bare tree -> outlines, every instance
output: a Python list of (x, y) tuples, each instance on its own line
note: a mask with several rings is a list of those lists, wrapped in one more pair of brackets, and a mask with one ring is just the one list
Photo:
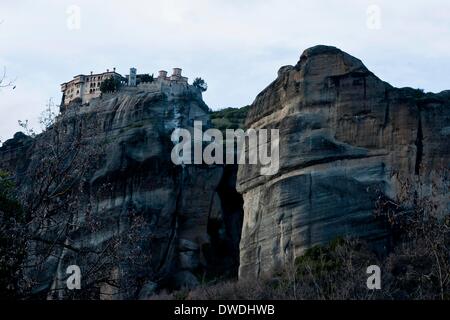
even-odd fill
[[(435, 168), (435, 173), (427, 177), (414, 177), (402, 180), (396, 199), (390, 199), (379, 191), (374, 212), (375, 218), (384, 220), (394, 236), (393, 248), (389, 251), (377, 255), (366, 242), (356, 239), (338, 239), (326, 245), (313, 247), (307, 250), (293, 262), (288, 263), (283, 269), (258, 279), (244, 279), (237, 282), (214, 282), (190, 291), (184, 290), (172, 293), (162, 292), (153, 299), (305, 299), (338, 300), (395, 299), (446, 300), (450, 299), (450, 214), (445, 206), (448, 202), (448, 192), (450, 185), (450, 171), (445, 168)], [(366, 286), (367, 275), (366, 268), (374, 264), (381, 267), (381, 290), (368, 290)]]
[[(127, 232), (123, 233), (118, 231), (106, 240), (93, 245), (86, 238), (92, 237), (117, 224), (99, 213), (95, 205), (101, 195), (112, 193), (113, 186), (106, 181), (92, 187), (91, 178), (101, 165), (106, 153), (106, 138), (99, 134), (99, 126), (92, 115), (78, 112), (76, 107), (57, 116), (53, 111), (54, 104), (50, 99), (40, 119), (44, 131), (38, 135), (29, 127), (27, 121), (20, 122), (27, 133), (34, 137), (28, 166), (23, 179), (18, 181), (18, 198), (23, 206), (25, 215), (24, 231), (25, 235), (24, 248), (26, 255), (22, 265), (22, 275), (20, 283), (20, 290), (23, 298), (91, 299), (125, 296), (133, 296), (142, 284), (140, 279), (128, 279), (119, 266), (130, 265), (137, 269), (147, 269), (152, 256), (140, 248), (140, 244), (148, 241), (142, 231), (146, 223), (136, 208), (131, 205), (127, 208), (126, 218)], [(83, 291), (71, 291), (67, 289), (65, 267), (71, 264), (83, 266)], [(49, 266), (57, 271), (48, 278)], [(35, 289), (50, 284), (51, 286), (39, 291)]]
[[(51, 110), (52, 102), (51, 99), (41, 117), (41, 124), (45, 130), (38, 136), (28, 126), (27, 121), (21, 123), (27, 133), (35, 137), (30, 162), (25, 180), (19, 182), (18, 188), (20, 192), (19, 197), (26, 213), (27, 239), (26, 247), (27, 259), (24, 264), (25, 274), (22, 283), (23, 292), (31, 294), (34, 286), (43, 279), (41, 273), (45, 268), (48, 262), (55, 257), (67, 256), (72, 253), (79, 254), (86, 254), (83, 249), (73, 245), (70, 235), (78, 227), (77, 220), (83, 209), (82, 203), (89, 200), (85, 193), (87, 172), (93, 168), (96, 161), (101, 152), (98, 148), (92, 147), (88, 142), (89, 137), (94, 136), (93, 132), (94, 128), (88, 128), (83, 120), (75, 114), (68, 117), (62, 114), (56, 118)], [(59, 290), (60, 288), (53, 286), (51, 290)]]
[(388, 277), (389, 290), (394, 297), (407, 297), (413, 299), (450, 299), (450, 214), (445, 208), (448, 198), (448, 192), (450, 185), (450, 171), (446, 168), (436, 168), (436, 173), (425, 182), (421, 176), (405, 179), (400, 184), (400, 191), (396, 199), (390, 199), (380, 194), (377, 204), (376, 215), (384, 217), (392, 227), (398, 238), (396, 247), (385, 263)]
[(12, 87), (14, 89), (15, 89), (14, 82), (13, 80), (9, 80), (7, 77), (6, 71), (6, 67), (4, 67), (2, 75), (0, 77), (0, 90), (1, 88)]
[[(4, 66), (2, 75), (0, 77), (0, 89), (3, 88), (7, 87), (11, 87), (14, 89), (15, 89), (14, 82), (13, 80), (8, 80), (6, 74), (6, 66), (5, 68)], [(4, 20), (0, 20), (0, 25), (3, 24)]]

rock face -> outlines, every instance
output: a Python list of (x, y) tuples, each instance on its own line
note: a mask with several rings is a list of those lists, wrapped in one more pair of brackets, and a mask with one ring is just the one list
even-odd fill
[[(239, 269), (240, 278), (256, 277), (284, 267), (310, 247), (346, 235), (362, 237), (381, 249), (389, 244), (389, 230), (372, 214), (380, 193), (391, 199), (401, 199), (406, 183), (421, 196), (432, 196), (438, 211), (449, 212), (448, 186), (440, 184), (450, 163), (450, 91), (434, 94), (426, 94), (410, 88), (397, 89), (382, 81), (367, 69), (361, 61), (333, 47), (318, 46), (305, 50), (296, 66), (284, 66), (279, 70), (277, 79), (257, 96), (248, 113), (245, 127), (279, 129), (280, 170), (273, 176), (261, 175), (259, 165), (219, 166), (194, 165), (176, 166), (171, 162), (172, 141), (170, 137), (174, 127), (191, 128), (195, 119), (209, 124), (208, 110), (198, 90), (190, 86), (167, 87), (163, 90), (127, 88), (91, 101), (89, 105), (70, 104), (54, 125), (34, 139), (18, 134), (0, 148), (0, 169), (10, 171), (15, 177), (21, 199), (27, 209), (31, 236), (27, 246), (22, 285), (24, 291), (37, 298), (147, 299), (159, 289), (197, 286), (201, 277), (232, 275)], [(66, 268), (77, 264), (81, 269), (83, 291), (69, 291), (66, 287)]]
[[(33, 221), (33, 239), (27, 247), (27, 260), (32, 266), (25, 269), (25, 282), (34, 297), (64, 299), (78, 293), (66, 290), (66, 270), (69, 265), (78, 265), (81, 269), (84, 298), (116, 299), (147, 298), (160, 288), (192, 287), (198, 284), (199, 277), (220, 265), (238, 268), (237, 253), (240, 233), (228, 225), (242, 212), (232, 212), (227, 216), (228, 209), (222, 210), (222, 203), (229, 202), (227, 192), (217, 193), (219, 187), (227, 184), (232, 177), (225, 175), (223, 166), (175, 166), (171, 161), (172, 143), (170, 137), (174, 127), (191, 128), (194, 119), (209, 123), (208, 109), (196, 88), (188, 86), (175, 90), (151, 92), (130, 88), (92, 100), (90, 105), (70, 105), (55, 125), (31, 141), (19, 134), (0, 149), (0, 167), (14, 173), (25, 202), (29, 205), (47, 203), (45, 207), (36, 205), (34, 211), (39, 217)], [(50, 181), (46, 195), (42, 201), (26, 198), (33, 193), (39, 199), (38, 191)], [(69, 184), (76, 187), (76, 191), (66, 196), (59, 186)], [(234, 243), (235, 247), (216, 250), (216, 243)], [(58, 185), (54, 180), (65, 180)], [(230, 232), (219, 233), (222, 229)]]
[(334, 47), (316, 46), (305, 51), (296, 65), (281, 67), (277, 79), (258, 95), (250, 108), (246, 123), (249, 128), (280, 129), (280, 171), (274, 176), (260, 176), (258, 166), (244, 165), (239, 167), (238, 188), (244, 199), (244, 218), (240, 248), (240, 267), (239, 274), (241, 278), (255, 277), (282, 267), (313, 245), (323, 244), (339, 236), (349, 235), (365, 238), (380, 248), (387, 245), (388, 231), (372, 216), (378, 192), (392, 199), (399, 198), (402, 182), (420, 180), (423, 193), (433, 194), (442, 210), (449, 210), (448, 190), (433, 190), (434, 181), (440, 179), (443, 170), (449, 170), (450, 150), (450, 91), (437, 94), (425, 94), (411, 88), (397, 89), (379, 79), (365, 67), (361, 61)]

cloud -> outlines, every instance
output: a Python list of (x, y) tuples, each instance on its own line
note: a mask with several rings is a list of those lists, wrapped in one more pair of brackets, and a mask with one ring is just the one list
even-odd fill
[[(9, 138), (18, 129), (16, 120), (28, 118), (35, 123), (48, 98), (60, 99), (59, 84), (72, 78), (75, 74), (115, 67), (125, 75), (129, 67), (136, 66), (138, 71), (154, 73), (161, 69), (182, 67), (185, 75), (191, 78), (201, 76), (207, 80), (209, 88), (204, 97), (210, 107), (242, 106), (251, 103), (255, 96), (274, 79), (279, 66), (296, 63), (303, 50), (317, 44), (335, 45), (361, 59), (378, 76), (396, 86), (411, 86), (433, 91), (443, 90), (448, 84), (448, 71), (450, 67), (450, 20), (448, 16), (450, 5), (447, 1), (409, 1), (407, 5), (392, 1), (331, 0), (315, 1), (281, 0), (223, 0), (107, 1), (69, 0), (55, 1), (50, 0), (2, 1), (0, 5), (0, 47), (0, 66), (6, 66), (9, 74), (17, 79), (17, 90), (0, 90), (0, 138)], [(374, 4), (380, 8), (381, 28), (376, 30), (367, 29), (367, 7)], [(80, 29), (67, 28), (68, 6), (78, 6), (80, 10)]]

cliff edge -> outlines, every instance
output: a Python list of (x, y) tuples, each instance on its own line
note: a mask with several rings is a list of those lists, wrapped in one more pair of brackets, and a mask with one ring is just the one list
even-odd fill
[(385, 225), (374, 217), (375, 202), (382, 195), (394, 200), (400, 197), (406, 183), (423, 196), (432, 195), (442, 213), (449, 210), (448, 190), (440, 183), (450, 161), (450, 102), (449, 91), (433, 94), (409, 88), (398, 89), (381, 80), (368, 70), (360, 60), (334, 47), (318, 46), (305, 50), (295, 66), (284, 66), (279, 70), (277, 79), (258, 95), (250, 108), (246, 122), (248, 128), (280, 129), (280, 171), (274, 176), (260, 176), (258, 166), (240, 165), (238, 176), (238, 189), (244, 197), (244, 223), (240, 248), (240, 277), (245, 278), (258, 276), (282, 268), (312, 246), (324, 244), (340, 236), (361, 237), (382, 249), (388, 247), (390, 234)]

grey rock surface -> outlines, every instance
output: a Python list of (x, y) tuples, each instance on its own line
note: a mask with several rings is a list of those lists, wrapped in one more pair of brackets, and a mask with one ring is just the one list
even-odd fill
[[(195, 279), (209, 270), (212, 257), (204, 257), (203, 248), (210, 247), (209, 253), (216, 252), (210, 238), (216, 236), (209, 231), (210, 217), (219, 215), (222, 222), (228, 219), (222, 215), (222, 204), (215, 189), (222, 183), (223, 166), (174, 166), (170, 156), (173, 145), (170, 138), (174, 128), (191, 128), (194, 120), (201, 120), (205, 124), (209, 123), (208, 109), (197, 89), (191, 86), (171, 92), (147, 92), (126, 88), (120, 92), (92, 100), (89, 105), (70, 105), (54, 126), (32, 140), (19, 134), (0, 149), (0, 167), (13, 173), (25, 199), (43, 186), (41, 181), (37, 175), (41, 168), (51, 171), (53, 161), (49, 161), (49, 153), (58, 145), (55, 141), (70, 139), (78, 134), (82, 135), (82, 143), (65, 146), (69, 158), (78, 154), (80, 165), (71, 171), (71, 182), (76, 190), (69, 196), (46, 199), (54, 207), (59, 200), (63, 205), (56, 210), (47, 207), (39, 211), (39, 223), (33, 223), (35, 229), (27, 251), (27, 262), (32, 266), (25, 269), (26, 282), (34, 297), (64, 299), (77, 294), (66, 289), (66, 268), (73, 264), (81, 266), (83, 291), (90, 294), (82, 298), (119, 299), (147, 298), (153, 292), (172, 284), (192, 286), (199, 282)], [(220, 261), (227, 257), (217, 257)]]
[[(334, 47), (318, 46), (305, 50), (296, 65), (281, 67), (277, 79), (258, 95), (250, 108), (246, 123), (249, 128), (280, 129), (280, 171), (272, 176), (260, 176), (260, 166), (240, 165), (238, 175), (238, 190), (244, 197), (244, 223), (240, 248), (240, 278), (256, 277), (283, 267), (312, 246), (322, 244), (341, 236), (361, 237), (381, 248), (388, 245), (388, 231), (373, 216), (376, 199), (380, 192), (392, 199), (397, 199), (404, 181), (420, 181), (424, 188), (420, 191), (430, 194), (435, 180), (439, 180), (443, 170), (449, 170), (450, 144), (447, 131), (450, 121), (450, 102), (448, 91), (437, 94), (425, 94), (410, 88), (398, 89), (381, 80), (366, 68), (360, 60)], [(432, 191), (443, 212), (449, 208), (448, 190)]]
[[(450, 90), (430, 95), (411, 88), (398, 89), (381, 80), (368, 70), (360, 60), (334, 47), (318, 46), (304, 51), (296, 65), (280, 67), (276, 80), (258, 95), (250, 108), (246, 123), (247, 128), (280, 129), (280, 170), (273, 176), (261, 176), (259, 165), (221, 166), (192, 165), (174, 166), (169, 158), (173, 144), (169, 138), (175, 127), (191, 128), (195, 119), (209, 123), (208, 111), (199, 92), (190, 87), (152, 92), (130, 88), (92, 100), (89, 105), (70, 104), (55, 125), (34, 139), (18, 134), (0, 148), (0, 168), (13, 174), (25, 204), (35, 209), (39, 221), (32, 224), (33, 237), (28, 246), (24, 274), (27, 289), (37, 298), (65, 299), (74, 297), (108, 299), (147, 299), (160, 289), (191, 288), (199, 284), (199, 278), (206, 274), (217, 277), (238, 273), (241, 278), (257, 277), (284, 267), (310, 247), (344, 236), (362, 237), (382, 250), (389, 245), (390, 231), (372, 215), (379, 193), (391, 199), (400, 197), (407, 180), (422, 196), (433, 196), (438, 211), (449, 212), (448, 186), (440, 189), (444, 171), (450, 169)], [(48, 196), (43, 199), (27, 197), (42, 189), (45, 175), (55, 167), (61, 172), (75, 158), (81, 163), (71, 169), (63, 183), (50, 180)], [(66, 267), (73, 264), (81, 266), (84, 292), (89, 292), (89, 296), (77, 296), (66, 289)], [(64, 156), (56, 162), (48, 160), (58, 141), (66, 141)], [(82, 142), (76, 145), (72, 139), (82, 135)], [(63, 193), (69, 185), (71, 192)]]

